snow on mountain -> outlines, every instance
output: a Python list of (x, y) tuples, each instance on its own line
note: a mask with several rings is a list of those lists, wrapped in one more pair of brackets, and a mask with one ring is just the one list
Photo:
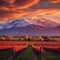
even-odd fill
[(41, 35), (42, 36), (60, 36), (60, 26), (54, 27), (55, 28), (46, 29), (43, 27), (36, 25), (28, 25), (24, 27), (15, 27), (7, 29), (0, 30), (0, 35), (5, 35), (6, 36), (10, 35), (17, 36), (22, 36), (26, 35), (37, 36)]
[(3, 29), (11, 28), (16, 27), (24, 27), (28, 25), (35, 24), (33, 25), (37, 25), (47, 28), (49, 28), (57, 26), (58, 24), (50, 20), (42, 18), (35, 18), (29, 17), (31, 18), (22, 18), (14, 19), (8, 22), (2, 23), (0, 23), (0, 30)]
[(4, 23), (0, 23), (0, 29), (5, 29), (15, 27), (23, 27), (27, 25), (29, 25), (28, 21), (27, 21), (24, 19), (18, 19), (8, 22)]
[(60, 25), (59, 25), (56, 23), (50, 20), (39, 18), (25, 18), (21, 19), (16, 19), (8, 22), (2, 23), (0, 23), (0, 35), (43, 35), (41, 36), (46, 35), (49, 36), (47, 35), (54, 36), (59, 36), (60, 34)]
[(30, 17), (32, 18), (26, 18), (30, 21), (31, 25), (32, 23), (38, 25), (43, 26), (48, 28), (55, 27), (58, 25), (59, 25), (59, 24), (51, 20), (44, 18), (39, 17), (41, 18), (37, 17), (34, 17), (36, 18)]

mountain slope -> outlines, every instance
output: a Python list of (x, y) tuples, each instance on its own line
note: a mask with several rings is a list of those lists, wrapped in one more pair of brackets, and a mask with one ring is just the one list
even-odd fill
[[(47, 35), (52, 36), (60, 36), (60, 25), (57, 25), (57, 23), (54, 22), (49, 20), (42, 21), (41, 19), (31, 19), (25, 18), (27, 19), (18, 19), (8, 22), (4, 23), (0, 23), (0, 35), (17, 35), (15, 36), (22, 35), (40, 35), (49, 36)], [(44, 19), (43, 18), (43, 20), (44, 20)], [(56, 25), (55, 25), (55, 24), (56, 24)]]
[(34, 19), (30, 18), (29, 19), (27, 18), (23, 19), (25, 18), (19, 18), (21, 19), (16, 19), (8, 22), (2, 23), (0, 23), (0, 30), (3, 29), (5, 29), (15, 27), (24, 27), (31, 24), (36, 25), (37, 25), (47, 28), (51, 28), (57, 26), (58, 24), (50, 20), (39, 18), (32, 18)]
[(16, 19), (18, 20), (14, 20), (10, 22), (2, 23), (4, 24), (0, 23), (0, 31), (2, 29), (6, 29), (16, 27), (23, 27), (27, 25), (29, 25), (29, 23), (24, 19)]
[[(12, 35), (16, 36), (23, 35), (30, 35), (35, 36), (39, 35), (46, 36), (60, 36), (60, 26), (58, 27), (53, 28), (49, 29), (44, 29), (46, 28), (36, 25), (29, 25), (24, 27), (19, 28), (21, 27), (17, 27), (6, 29), (0, 30), (0, 35)], [(40, 28), (35, 28), (38, 27)], [(57, 28), (57, 29), (56, 30), (56, 28)]]
[[(36, 35), (36, 34), (39, 30), (43, 30), (45, 28), (37, 25), (28, 25), (24, 27), (15, 27), (6, 29), (0, 30), (0, 35), (26, 35), (24, 34), (31, 35)], [(39, 27), (39, 28), (38, 29), (38, 27)]]

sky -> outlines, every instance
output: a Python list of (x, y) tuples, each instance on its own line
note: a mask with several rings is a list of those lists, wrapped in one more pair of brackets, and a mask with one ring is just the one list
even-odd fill
[(16, 18), (21, 18), (33, 16), (31, 17), (38, 17), (38, 16), (49, 19), (57, 23), (60, 23), (60, 0), (0, 0), (0, 22), (6, 22)]

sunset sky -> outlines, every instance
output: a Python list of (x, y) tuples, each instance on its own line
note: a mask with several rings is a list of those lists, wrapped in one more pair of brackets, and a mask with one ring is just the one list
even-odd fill
[(0, 22), (3, 22), (10, 21), (10, 19), (17, 18), (30, 17), (30, 15), (33, 17), (40, 16), (44, 18), (46, 18), (54, 21), (58, 23), (60, 23), (60, 0), (0, 0)]
[(42, 35), (56, 36), (60, 36), (60, 0), (0, 0), (0, 35), (27, 35), (25, 34), (30, 35), (41, 35), (44, 36)]

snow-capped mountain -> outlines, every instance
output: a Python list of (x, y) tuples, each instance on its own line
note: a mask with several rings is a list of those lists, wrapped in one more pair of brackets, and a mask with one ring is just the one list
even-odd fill
[(24, 26), (29, 25), (28, 21), (27, 21), (24, 19), (17, 19), (12, 21), (4, 23), (0, 23), (0, 30), (3, 29), (11, 28), (16, 27), (26, 27)]
[(22, 36), (26, 35), (37, 36), (41, 35), (42, 36), (60, 36), (60, 26), (54, 27), (55, 28), (45, 29), (44, 27), (36, 25), (28, 25), (24, 27), (15, 27), (7, 29), (0, 30), (0, 35), (5, 35), (6, 36), (10, 35), (17, 36)]
[(12, 20), (8, 22), (4, 23), (0, 23), (0, 35), (19, 35), (17, 36), (22, 35), (43, 35), (46, 36), (44, 35), (48, 36), (46, 35), (53, 36), (60, 36), (60, 25), (50, 20), (42, 19), (37, 18), (39, 19), (32, 18), (34, 19), (30, 18), (31, 19), (25, 18), (24, 18), (22, 19), (18, 19)]
[(55, 27), (59, 25), (59, 24), (51, 20), (44, 18), (39, 17), (41, 18), (38, 17), (34, 18), (30, 17), (32, 18), (26, 18), (30, 21), (28, 22), (35, 24), (46, 27), (47, 28)]
[(58, 24), (50, 20), (45, 19), (41, 18), (22, 18), (18, 19), (15, 19), (8, 22), (2, 23), (0, 23), (0, 30), (3, 29), (11, 28), (16, 27), (24, 27), (31, 24), (36, 25), (37, 25), (47, 28), (51, 28), (57, 26)]

